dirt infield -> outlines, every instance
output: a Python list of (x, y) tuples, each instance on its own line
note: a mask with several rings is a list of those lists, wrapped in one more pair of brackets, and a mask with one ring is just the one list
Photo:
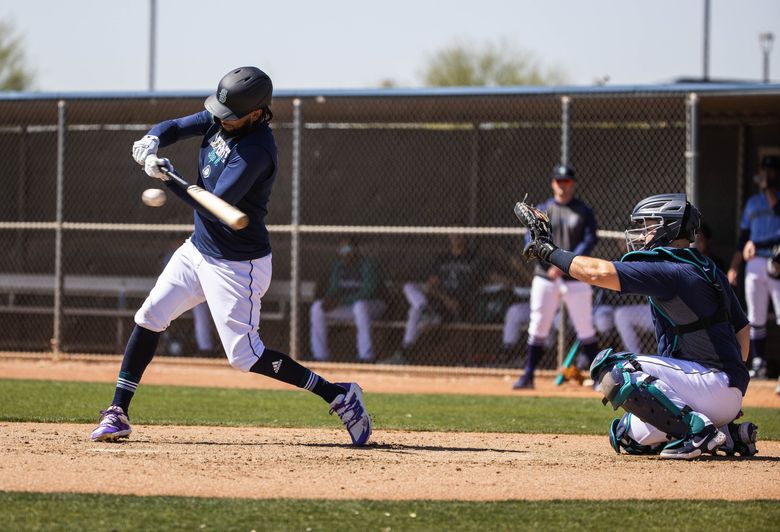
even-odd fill
[[(760, 442), (760, 455), (749, 459), (707, 458), (690, 463), (614, 454), (602, 436), (411, 432), (375, 430), (371, 445), (359, 449), (343, 444), (347, 434), (338, 430), (153, 426), (136, 426), (131, 440), (120, 444), (94, 444), (88, 438), (92, 425), (0, 422), (0, 490), (51, 492), (90, 492), (149, 495), (187, 495), (208, 497), (291, 498), (445, 499), (472, 500), (588, 498), (596, 499), (633, 498), (700, 499), (780, 499), (780, 442)], [(358, 378), (367, 392), (508, 393), (511, 375), (443, 376), (403, 373), (361, 372)], [(103, 362), (0, 359), (0, 378), (37, 378), (113, 382), (118, 364), (117, 358)], [(144, 383), (248, 387), (278, 387), (274, 382), (217, 365), (153, 364), (145, 377)], [(780, 407), (780, 401), (769, 384), (755, 387), (748, 395), (747, 404)], [(563, 395), (594, 394), (590, 390), (572, 387), (556, 388), (543, 380), (537, 393)], [(342, 368), (321, 371), (337, 379), (353, 373)], [(635, 486), (628, 493), (619, 486)]]

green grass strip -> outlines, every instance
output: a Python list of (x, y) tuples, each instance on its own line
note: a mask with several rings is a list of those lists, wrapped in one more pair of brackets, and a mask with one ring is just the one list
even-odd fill
[(631, 523), (643, 531), (694, 530), (776, 530), (780, 517), (780, 505), (775, 501), (692, 501), (628, 500), (606, 501), (507, 501), (485, 502), (433, 501), (354, 501), (207, 499), (184, 497), (148, 497), (77, 494), (51, 494), (0, 492), (0, 505), (3, 509), (2, 529), (11, 530), (91, 530), (95, 531), (110, 530), (215, 530), (256, 531), (263, 530), (338, 531), (527, 530), (619, 530)]
[[(444, 431), (538, 433), (605, 434), (612, 418), (622, 414), (602, 405), (597, 398), (558, 398), (552, 397), (400, 394), (369, 393), (364, 397), (377, 429), (399, 429), (417, 431)], [(338, 417), (327, 415), (327, 405), (313, 394), (300, 390), (280, 391), (141, 385), (136, 395), (130, 412), (132, 421), (141, 424), (163, 424), (285, 427), (341, 427)], [(0, 421), (76, 422), (91, 423), (96, 421), (99, 411), (110, 403), (114, 388), (113, 384), (26, 380), (0, 380)], [(760, 426), (760, 439), (780, 439), (780, 409), (747, 408), (745, 417)]]

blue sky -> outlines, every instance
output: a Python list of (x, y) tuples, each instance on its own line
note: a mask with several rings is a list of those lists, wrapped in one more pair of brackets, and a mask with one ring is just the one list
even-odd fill
[[(560, 69), (572, 84), (587, 85), (606, 75), (610, 84), (639, 84), (665, 82), (681, 76), (697, 77), (702, 74), (703, 0), (514, 0), (438, 0), (395, 0), (381, 3), (362, 0), (249, 1), (158, 0), (158, 24), (156, 84), (157, 90), (211, 90), (227, 69), (246, 64), (258, 65), (270, 74), (277, 88), (370, 88), (389, 78), (406, 87), (421, 87), (421, 72), (428, 58), (438, 50), (457, 41), (478, 44), (504, 39), (518, 49), (533, 53), (542, 66)], [(25, 0), (2, 3), (0, 19), (13, 23), (23, 40), (28, 64), (36, 76), (35, 89), (45, 91), (140, 91), (148, 87), (149, 0)], [(763, 63), (757, 35), (767, 30), (776, 34), (770, 69), (773, 81), (780, 80), (780, 0), (712, 0), (710, 77), (760, 81)]]

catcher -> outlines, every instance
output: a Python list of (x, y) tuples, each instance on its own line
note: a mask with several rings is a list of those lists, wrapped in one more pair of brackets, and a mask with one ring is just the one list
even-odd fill
[(750, 456), (756, 453), (757, 426), (749, 422), (736, 423), (750, 378), (745, 363), (749, 351), (748, 320), (725, 276), (712, 262), (690, 246), (700, 225), (701, 213), (681, 194), (661, 194), (642, 199), (634, 208), (630, 219), (637, 227), (625, 231), (628, 253), (615, 262), (574, 254), (559, 248), (551, 241), (549, 220), (544, 213), (524, 202), (517, 203), (513, 211), (530, 232), (531, 238), (523, 253), (526, 259), (544, 259), (578, 280), (623, 294), (648, 295), (656, 331), (659, 355), (647, 356), (607, 349), (600, 352), (591, 365), (590, 373), (607, 402), (615, 409), (622, 407), (627, 413), (611, 423), (609, 434), (611, 446), (619, 454), (623, 448), (628, 454), (657, 454), (668, 459), (694, 459), (705, 453), (715, 454), (719, 449), (730, 455)]

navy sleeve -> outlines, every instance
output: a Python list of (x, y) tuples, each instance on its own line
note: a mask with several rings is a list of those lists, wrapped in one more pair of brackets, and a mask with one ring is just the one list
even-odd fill
[[(780, 243), (780, 232), (776, 232), (775, 234), (771, 236), (764, 239), (758, 239), (752, 241), (758, 249), (771, 248)], [(780, 205), (780, 202), (777, 203)]]
[(165, 147), (185, 138), (204, 135), (213, 123), (212, 115), (205, 110), (198, 113), (175, 119), (164, 121), (154, 126), (147, 134), (157, 136), (160, 140), (159, 147)]
[(679, 290), (678, 264), (661, 262), (613, 262), (619, 277), (621, 294), (638, 294), (657, 298), (662, 300), (671, 299)]
[(597, 225), (594, 212), (589, 207), (585, 206), (585, 224), (583, 238), (581, 242), (571, 251), (576, 255), (589, 255), (597, 242)]

